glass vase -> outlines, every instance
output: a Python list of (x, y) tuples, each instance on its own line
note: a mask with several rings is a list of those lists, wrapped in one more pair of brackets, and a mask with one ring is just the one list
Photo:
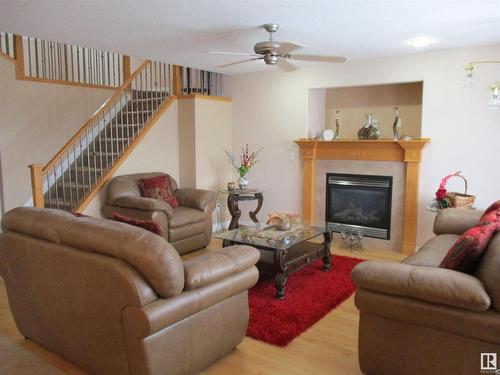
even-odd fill
[(238, 179), (238, 183), (240, 191), (241, 190), (246, 190), (248, 186), (249, 182), (248, 176), (246, 175), (240, 175)]

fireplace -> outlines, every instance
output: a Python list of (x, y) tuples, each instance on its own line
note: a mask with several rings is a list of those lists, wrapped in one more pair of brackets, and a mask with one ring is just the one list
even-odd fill
[(390, 229), (391, 217), (392, 183), (392, 176), (383, 176), (327, 173), (326, 180), (326, 208), (325, 213), (327, 225), (337, 232), (348, 231), (355, 231), (365, 236), (389, 240), (391, 233)]

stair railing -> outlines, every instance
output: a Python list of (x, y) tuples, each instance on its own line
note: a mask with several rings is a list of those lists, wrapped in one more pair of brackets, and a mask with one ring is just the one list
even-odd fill
[(172, 79), (171, 68), (169, 64), (145, 60), (123, 84), (58, 152), (45, 166), (30, 165), (33, 194), (33, 206), (38, 207), (50, 207), (73, 211), (77, 209), (106, 174), (116, 163), (167, 98), (171, 95)]

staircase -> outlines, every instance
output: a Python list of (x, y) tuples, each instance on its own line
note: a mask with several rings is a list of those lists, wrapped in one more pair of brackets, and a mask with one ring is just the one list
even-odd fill
[[(93, 192), (106, 181), (106, 177), (118, 167), (118, 163), (134, 143), (159, 115), (161, 110), (168, 106), (175, 97), (170, 97), (171, 78), (170, 65), (146, 60), (116, 92), (92, 117), (79, 131), (54, 157), (46, 166), (32, 166), (32, 183), (34, 187), (34, 205), (39, 207), (54, 208), (70, 211), (77, 211), (85, 201), (90, 199)], [(37, 189), (42, 198), (36, 196)]]

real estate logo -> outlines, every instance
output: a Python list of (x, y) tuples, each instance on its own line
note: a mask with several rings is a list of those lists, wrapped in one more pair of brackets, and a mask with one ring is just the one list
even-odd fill
[(481, 373), (488, 374), (500, 374), (500, 370), (497, 369), (497, 353), (481, 353)]

